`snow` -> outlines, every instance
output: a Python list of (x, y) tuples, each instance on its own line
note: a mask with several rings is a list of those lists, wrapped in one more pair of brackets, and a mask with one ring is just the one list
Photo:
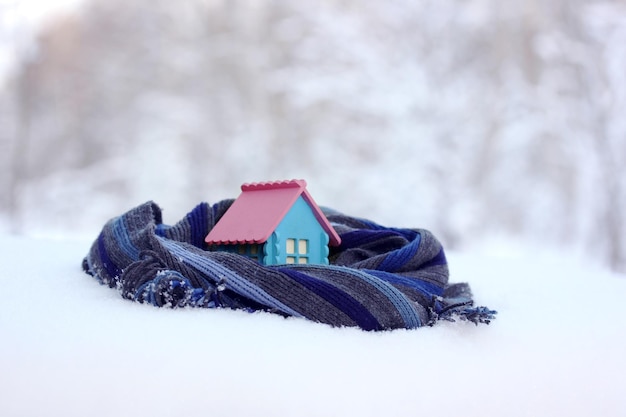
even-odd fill
[(442, 323), (434, 327), (408, 331), (369, 333), (347, 328), (332, 328), (303, 320), (225, 310), (160, 309), (123, 300), (116, 291), (101, 285), (81, 271), (80, 264), (90, 245), (90, 240), (20, 238), (0, 235), (3, 264), (0, 281), (4, 296), (0, 305), (0, 402), (3, 416), (161, 416), (184, 415), (309, 416), (439, 415), (486, 416), (623, 416), (626, 409), (626, 400), (622, 392), (626, 381), (624, 330), (626, 280), (575, 258), (541, 249), (499, 245), (500, 252), (485, 250), (448, 254), (453, 282), (469, 281), (479, 304), (499, 310), (498, 318), (489, 326), (476, 326), (466, 323)]

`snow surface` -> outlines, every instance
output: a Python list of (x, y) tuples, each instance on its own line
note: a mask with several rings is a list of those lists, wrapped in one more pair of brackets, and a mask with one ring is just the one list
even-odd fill
[(417, 330), (370, 333), (348, 328), (332, 328), (298, 319), (285, 319), (265, 313), (252, 314), (226, 310), (159, 309), (124, 300), (114, 291), (81, 272), (80, 264), (90, 245), (89, 241), (43, 240), (0, 236), (2, 257), (0, 317), (0, 415), (5, 416), (178, 416), (182, 415), (251, 416), (408, 416), (413, 415), (468, 416), (626, 416), (626, 369), (624, 331), (626, 280), (576, 260), (535, 250), (506, 250), (497, 254), (449, 253), (453, 282), (470, 281), (478, 303), (499, 310), (498, 318), (488, 327), (464, 323), (445, 323)]

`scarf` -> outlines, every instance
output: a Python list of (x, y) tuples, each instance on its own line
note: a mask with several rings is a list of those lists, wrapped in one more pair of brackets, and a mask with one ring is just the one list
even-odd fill
[(107, 222), (83, 261), (83, 270), (111, 288), (117, 288), (123, 298), (160, 307), (180, 308), (185, 307), (242, 309), (249, 312), (264, 311), (288, 317), (299, 317), (337, 327), (349, 326), (371, 331), (430, 326), (441, 320), (453, 321), (457, 319), (489, 324), (497, 312), (484, 307), (474, 307), (469, 285), (465, 283), (449, 284), (447, 263), (443, 248), (436, 238), (427, 230), (384, 227), (368, 220), (347, 216), (327, 208), (321, 209), (342, 240), (339, 246), (330, 248), (329, 265), (261, 265), (256, 261), (235, 253), (210, 250), (204, 241), (207, 234), (231, 205), (234, 200), (224, 200), (213, 205), (201, 203), (174, 226), (163, 225), (161, 208), (153, 202), (147, 202)]

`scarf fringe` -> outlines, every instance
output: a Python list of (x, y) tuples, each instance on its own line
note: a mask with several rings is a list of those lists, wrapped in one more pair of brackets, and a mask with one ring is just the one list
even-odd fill
[(474, 306), (474, 302), (471, 299), (463, 297), (450, 298), (446, 299), (440, 297), (436, 297), (430, 310), (431, 318), (429, 325), (433, 325), (439, 321), (457, 322), (457, 320), (470, 322), (476, 325), (481, 324), (485, 324), (489, 325), (491, 321), (496, 318), (497, 312), (484, 306)]

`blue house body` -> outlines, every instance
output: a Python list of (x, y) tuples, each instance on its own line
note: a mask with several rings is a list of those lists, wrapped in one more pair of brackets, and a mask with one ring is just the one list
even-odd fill
[(328, 264), (328, 258), (329, 250), (328, 246), (329, 240), (328, 234), (321, 228), (311, 209), (301, 196), (300, 196), (272, 234), (264, 246), (264, 264), (285, 264), (294, 263), (305, 264), (309, 263)]

